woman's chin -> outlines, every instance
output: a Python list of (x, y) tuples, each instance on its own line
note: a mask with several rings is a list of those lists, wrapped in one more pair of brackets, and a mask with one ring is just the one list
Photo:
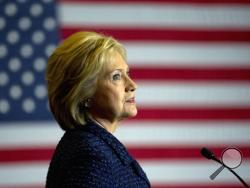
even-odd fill
[(134, 108), (130, 108), (126, 113), (127, 118), (129, 118), (133, 117), (137, 115), (137, 109), (135, 106)]

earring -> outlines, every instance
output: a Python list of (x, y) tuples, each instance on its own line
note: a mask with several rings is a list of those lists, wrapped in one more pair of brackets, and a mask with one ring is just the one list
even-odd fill
[(89, 97), (84, 103), (84, 107), (86, 108), (90, 108), (91, 106), (91, 99)]

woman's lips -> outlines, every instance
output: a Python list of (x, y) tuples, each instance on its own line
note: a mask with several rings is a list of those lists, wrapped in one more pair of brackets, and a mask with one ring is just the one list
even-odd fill
[(126, 101), (126, 102), (131, 103), (135, 103), (135, 98), (134, 97), (127, 100)]

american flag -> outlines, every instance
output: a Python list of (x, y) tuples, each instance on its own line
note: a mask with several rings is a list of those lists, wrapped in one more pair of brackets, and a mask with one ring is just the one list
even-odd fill
[(79, 30), (89, 30), (101, 32), (114, 37), (124, 44), (128, 53), (128, 63), (131, 68), (131, 74), (139, 86), (137, 92), (138, 115), (134, 118), (123, 122), (114, 135), (127, 146), (129, 151), (141, 164), (152, 184), (153, 188), (208, 188), (212, 187), (229, 188), (239, 188), (243, 186), (228, 170), (223, 170), (215, 180), (211, 181), (209, 177), (220, 165), (216, 163), (205, 159), (200, 155), (200, 149), (204, 146), (212, 149), (219, 159), (223, 150), (228, 147), (237, 147), (243, 154), (242, 164), (234, 170), (250, 185), (250, 0), (125, 0), (121, 1), (109, 0), (62, 0), (58, 1), (48, 0), (0, 0), (0, 188), (44, 188), (49, 162), (55, 147), (63, 133), (49, 112), (46, 88), (44, 77), (47, 59), (60, 40)]

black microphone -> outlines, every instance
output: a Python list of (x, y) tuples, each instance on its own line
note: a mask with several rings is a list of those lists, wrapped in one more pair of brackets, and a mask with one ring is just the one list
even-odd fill
[(213, 152), (208, 149), (204, 147), (201, 149), (201, 153), (205, 158), (214, 160), (215, 161), (223, 165), (224, 165), (221, 161), (217, 159), (213, 153)]
[(201, 150), (201, 152), (202, 156), (203, 156), (208, 159), (210, 160), (211, 159), (221, 164), (222, 165), (235, 175), (246, 188), (250, 188), (238, 174), (226, 165), (220, 161), (220, 160), (216, 158), (212, 151), (204, 147)]

